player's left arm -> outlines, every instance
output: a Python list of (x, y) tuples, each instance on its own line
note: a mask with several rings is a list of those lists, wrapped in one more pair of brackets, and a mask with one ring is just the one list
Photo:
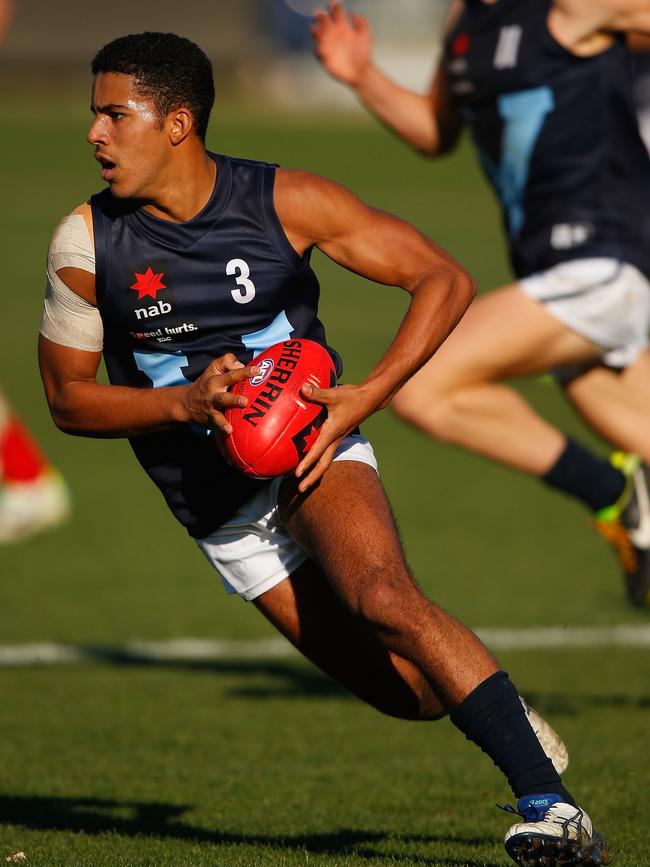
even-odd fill
[(569, 47), (575, 46), (599, 33), (606, 32), (626, 32), (635, 31), (650, 33), (650, 3), (646, 0), (555, 0), (549, 15), (549, 29), (554, 36), (559, 36), (561, 42)]
[(387, 405), (398, 390), (431, 357), (457, 324), (475, 294), (475, 284), (467, 272), (445, 251), (410, 224), (390, 214), (367, 206), (348, 190), (333, 182), (306, 172), (277, 170), (275, 200), (276, 210), (289, 240), (300, 255), (314, 245), (340, 265), (377, 283), (399, 287), (410, 295), (409, 306), (393, 340), (382, 357), (362, 383), (329, 389), (304, 388), (304, 396), (327, 405), (328, 416), (318, 439), (295, 472), (303, 478), (299, 489), (304, 490), (317, 481), (331, 462), (336, 447), (343, 437), (374, 412)]

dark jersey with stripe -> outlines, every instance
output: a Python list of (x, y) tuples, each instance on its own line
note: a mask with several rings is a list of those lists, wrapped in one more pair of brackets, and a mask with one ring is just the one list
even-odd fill
[(632, 97), (631, 63), (622, 38), (596, 57), (576, 57), (557, 43), (548, 31), (547, 20), (552, 0), (502, 0), (488, 5), (476, 0), (467, 0), (466, 7), (445, 42), (445, 64), (453, 96), (477, 146), (484, 168), (501, 201), (514, 271), (522, 277), (569, 259), (603, 256), (629, 261), (650, 277), (650, 161), (639, 135)]
[[(111, 384), (145, 388), (187, 384), (196, 380), (212, 360), (230, 351), (245, 363), (269, 345), (292, 336), (312, 339), (326, 346), (324, 329), (317, 316), (319, 285), (309, 263), (309, 252), (302, 257), (290, 246), (273, 206), (275, 166), (213, 154), (217, 167), (217, 180), (210, 201), (193, 220), (180, 224), (156, 218), (140, 208), (113, 198), (107, 189), (91, 198), (95, 242), (97, 301), (104, 325), (104, 359)], [(172, 512), (192, 536), (201, 537), (216, 529), (264, 484), (230, 468), (219, 455), (211, 435), (189, 426), (170, 431), (135, 437), (129, 440), (139, 462), (162, 492)], [(340, 358), (330, 349), (340, 375)]]

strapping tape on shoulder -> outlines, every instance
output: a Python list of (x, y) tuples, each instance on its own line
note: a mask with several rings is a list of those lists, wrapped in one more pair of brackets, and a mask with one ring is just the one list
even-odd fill
[(56, 273), (63, 268), (75, 268), (95, 274), (94, 248), (83, 215), (74, 214), (64, 218), (55, 231), (51, 241), (47, 259), (47, 285), (40, 331), (43, 336), (54, 342), (71, 348), (95, 352), (103, 349), (103, 324), (97, 308), (71, 290)]

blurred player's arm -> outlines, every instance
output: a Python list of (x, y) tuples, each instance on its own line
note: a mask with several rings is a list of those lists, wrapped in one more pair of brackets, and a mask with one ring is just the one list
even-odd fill
[(97, 383), (97, 375), (102, 355), (103, 325), (96, 303), (92, 223), (89, 206), (83, 206), (62, 221), (54, 234), (48, 254), (48, 282), (39, 339), (39, 365), (51, 414), (56, 426), (67, 433), (99, 437), (125, 437), (167, 429), (176, 425), (195, 422), (230, 432), (222, 411), (228, 406), (245, 406), (246, 399), (226, 393), (228, 386), (253, 374), (256, 368), (245, 367), (231, 354), (215, 359), (193, 385), (158, 388), (135, 388)]
[[(317, 57), (332, 76), (352, 89), (360, 100), (378, 119), (415, 149), (429, 156), (435, 156), (449, 151), (456, 143), (461, 126), (460, 118), (453, 104), (444, 67), (439, 63), (429, 94), (421, 94), (399, 86), (380, 70), (372, 60), (372, 37), (368, 21), (360, 15), (346, 12), (342, 4), (337, 2), (330, 6), (329, 11), (317, 13), (312, 29)], [(459, 5), (455, 3), (450, 14), (450, 20), (457, 14)]]
[(336, 444), (367, 417), (388, 404), (395, 393), (433, 354), (455, 327), (473, 298), (476, 287), (471, 277), (450, 255), (410, 224), (390, 214), (367, 206), (348, 190), (333, 182), (305, 172), (278, 169), (276, 177), (275, 202), (278, 215), (290, 242), (300, 255), (314, 245), (331, 259), (349, 270), (377, 283), (399, 287), (410, 295), (410, 303), (394, 338), (385, 353), (362, 383), (329, 389), (305, 389), (304, 395), (328, 406), (328, 418), (316, 443), (298, 468), (299, 475), (319, 465), (305, 480), (305, 488), (321, 475), (329, 464)]
[(566, 47), (579, 53), (582, 45), (588, 46), (590, 41), (599, 34), (615, 32), (637, 32), (650, 34), (650, 2), (646, 0), (555, 0), (549, 15), (549, 30)]

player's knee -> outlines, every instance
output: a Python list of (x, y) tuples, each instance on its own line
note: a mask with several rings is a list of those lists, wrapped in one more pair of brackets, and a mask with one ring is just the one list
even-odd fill
[(407, 423), (417, 425), (418, 419), (422, 416), (424, 408), (429, 402), (428, 395), (423, 395), (421, 389), (409, 381), (394, 397), (390, 405), (392, 410), (396, 416)]
[(452, 428), (455, 397), (452, 395), (440, 394), (424, 396), (417, 390), (403, 389), (395, 397), (391, 405), (393, 411), (401, 420), (423, 431), (429, 435), (441, 440), (447, 439)]
[(370, 575), (366, 573), (353, 601), (354, 612), (370, 626), (383, 632), (391, 633), (403, 631), (407, 617), (407, 612), (413, 605), (411, 598), (414, 592), (410, 578), (404, 569), (393, 568), (379, 564)]

